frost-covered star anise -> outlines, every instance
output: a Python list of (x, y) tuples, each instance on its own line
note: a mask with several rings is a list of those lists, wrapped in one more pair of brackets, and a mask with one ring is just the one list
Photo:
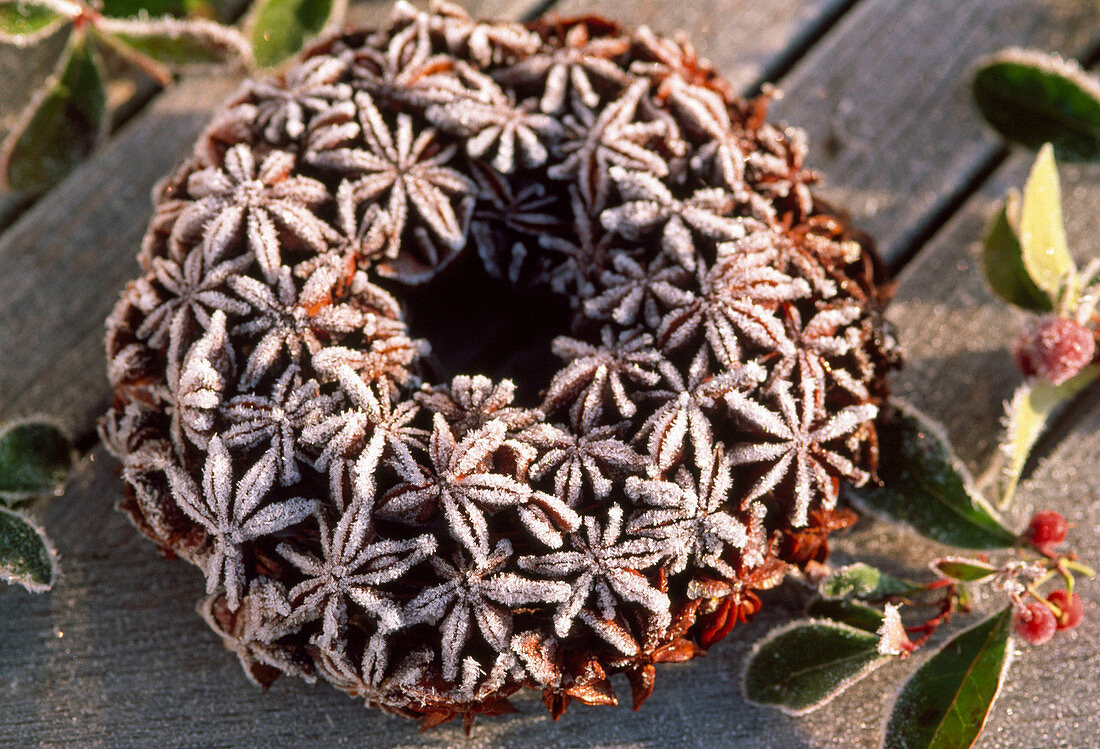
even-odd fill
[(651, 458), (659, 469), (666, 470), (682, 459), (685, 447), (689, 442), (693, 449), (695, 465), (705, 469), (711, 457), (710, 446), (713, 432), (711, 421), (714, 410), (733, 393), (741, 394), (757, 385), (766, 376), (763, 368), (755, 362), (740, 364), (713, 374), (709, 371), (705, 352), (700, 352), (692, 362), (686, 382), (678, 372), (671, 373), (670, 380), (673, 390), (661, 393), (666, 399), (641, 427), (638, 433), (638, 441), (645, 440)]
[(331, 412), (335, 399), (331, 396), (322, 394), (315, 379), (302, 384), (299, 366), (290, 365), (273, 385), (270, 396), (254, 393), (238, 395), (226, 401), (222, 408), (228, 426), (221, 436), (229, 448), (252, 448), (264, 444), (268, 445), (266, 452), (274, 456), (279, 485), (288, 486), (300, 480), (299, 462), (306, 462), (310, 457), (302, 451), (298, 441), (302, 431), (322, 420)]
[(352, 48), (339, 44), (337, 56), (349, 63), (354, 87), (365, 90), (386, 101), (405, 102), (421, 107), (436, 101), (446, 101), (463, 93), (463, 85), (450, 72), (454, 63), (453, 58), (434, 52), (430, 36), (429, 17), (400, 1), (395, 9), (395, 22), (401, 26), (393, 29), (388, 41), (380, 38), (381, 48), (368, 43)]
[(264, 138), (273, 143), (281, 143), (299, 138), (305, 131), (310, 117), (317, 112), (323, 111), (337, 101), (351, 98), (351, 86), (342, 80), (348, 68), (347, 61), (329, 56), (318, 56), (289, 69), (280, 81), (250, 81), (246, 86), (247, 93), (256, 100), (255, 111), (256, 125), (263, 128)]
[(746, 235), (746, 220), (731, 215), (735, 205), (733, 195), (721, 188), (701, 188), (684, 200), (677, 199), (661, 180), (650, 173), (613, 166), (607, 171), (625, 202), (601, 211), (600, 220), (604, 228), (629, 240), (642, 240), (648, 232), (660, 227), (661, 246), (672, 260), (689, 270), (696, 270), (698, 252), (693, 237), (693, 232), (716, 242), (738, 240)]
[(732, 484), (730, 460), (720, 442), (704, 463), (697, 485), (691, 473), (682, 466), (678, 469), (674, 482), (633, 476), (627, 479), (626, 494), (647, 508), (631, 517), (627, 526), (628, 533), (664, 540), (670, 553), (670, 574), (676, 574), (686, 570), (690, 562), (701, 568), (711, 568), (729, 580), (736, 580), (737, 574), (725, 557), (728, 551), (745, 549), (749, 541), (746, 526), (727, 510), (740, 510), (730, 505)]
[[(193, 322), (205, 329), (209, 326), (210, 315), (215, 309), (237, 315), (244, 314), (248, 308), (244, 303), (230, 296), (226, 283), (228, 279), (244, 271), (252, 261), (248, 256), (239, 256), (208, 267), (206, 255), (201, 248), (193, 248), (182, 262), (158, 256), (152, 259), (152, 277), (141, 278), (137, 283), (149, 288), (139, 292), (138, 298), (151, 300), (145, 311), (149, 314), (136, 331), (137, 336), (148, 340), (150, 347), (159, 348), (168, 342), (168, 360), (178, 359), (180, 346), (187, 326)], [(159, 286), (164, 292), (157, 292)]]
[(590, 486), (596, 498), (605, 499), (611, 491), (613, 479), (640, 471), (647, 466), (647, 460), (619, 438), (621, 424), (597, 427), (588, 431), (567, 429), (549, 424), (536, 424), (521, 434), (519, 438), (545, 451), (529, 469), (529, 476), (536, 481), (553, 472), (556, 495), (574, 509), (579, 505), (584, 485)]
[(663, 255), (653, 262), (646, 265), (625, 252), (618, 252), (613, 257), (611, 267), (601, 273), (597, 287), (600, 293), (584, 302), (584, 313), (594, 319), (610, 318), (619, 325), (626, 327), (632, 326), (641, 320), (651, 329), (656, 330), (661, 322), (661, 307), (681, 307), (689, 304), (684, 288), (692, 275), (680, 265), (665, 263)]
[(850, 371), (843, 359), (851, 352), (858, 349), (862, 332), (860, 327), (853, 325), (864, 313), (858, 305), (850, 303), (821, 309), (806, 323), (802, 325), (800, 312), (794, 307), (787, 310), (788, 325), (799, 344), (796, 355), (784, 358), (773, 371), (772, 377), (778, 379), (789, 379), (793, 370), (797, 365), (800, 378), (811, 378), (820, 382), (823, 389), (825, 378), (829, 379), (861, 401), (869, 400), (870, 394), (867, 385), (860, 377)]
[(744, 158), (738, 136), (733, 132), (730, 121), (728, 101), (719, 93), (703, 86), (689, 84), (677, 75), (666, 79), (664, 86), (673, 113), (687, 131), (702, 138), (704, 142), (693, 154), (690, 161), (692, 168), (703, 177), (712, 177), (708, 182), (721, 184), (732, 191), (739, 192), (743, 191)]
[(258, 337), (247, 360), (241, 383), (242, 388), (252, 387), (275, 365), (284, 351), (291, 362), (299, 364), (305, 355), (318, 352), (329, 338), (356, 330), (363, 321), (362, 315), (350, 305), (331, 305), (331, 289), (336, 279), (330, 275), (319, 272), (310, 278), (300, 291), (296, 288), (290, 268), (283, 266), (269, 285), (247, 276), (237, 276), (230, 279), (229, 286), (249, 307), (252, 314), (233, 328), (234, 335)]
[(648, 81), (638, 79), (616, 101), (603, 108), (598, 115), (586, 105), (564, 118), (568, 134), (558, 148), (564, 158), (546, 171), (554, 179), (575, 181), (587, 207), (593, 213), (598, 213), (605, 206), (609, 189), (609, 168), (613, 165), (662, 177), (668, 175), (668, 165), (657, 150), (646, 147), (655, 141), (669, 136), (669, 123), (663, 120), (641, 120), (637, 110), (648, 87)]
[(428, 18), (429, 28), (442, 36), (451, 52), (457, 55), (465, 54), (484, 68), (493, 62), (499, 62), (505, 55), (526, 55), (535, 52), (539, 47), (540, 41), (538, 35), (519, 24), (498, 21), (487, 23), (472, 19), (460, 5), (444, 0), (433, 0), (430, 4), (431, 14)]
[(727, 394), (725, 400), (731, 411), (762, 433), (762, 440), (734, 445), (728, 454), (734, 465), (765, 463), (768, 470), (751, 485), (744, 499), (745, 503), (765, 496), (786, 479), (792, 480), (791, 495), (793, 503), (790, 522), (797, 528), (807, 523), (809, 509), (818, 490), (827, 510), (835, 504), (839, 490), (839, 478), (843, 476), (861, 484), (867, 480), (870, 474), (838, 451), (827, 447), (828, 443), (851, 434), (878, 414), (874, 404), (849, 406), (833, 413), (825, 412), (816, 381), (802, 380), (797, 398), (790, 383), (781, 382), (771, 391), (778, 408), (777, 412), (735, 390)]
[(297, 627), (320, 618), (323, 628), (316, 644), (323, 648), (344, 650), (341, 630), (347, 623), (349, 602), (377, 622), (377, 633), (383, 636), (401, 627), (403, 615), (399, 604), (381, 589), (383, 585), (396, 581), (435, 552), (437, 544), (433, 535), (425, 534), (408, 539), (375, 539), (371, 520), (374, 504), (373, 473), (378, 465), (376, 457), (361, 462), (357, 469), (357, 484), (364, 485), (332, 529), (322, 514), (319, 518), (320, 555), (299, 549), (289, 543), (280, 544), (277, 551), (303, 575), (303, 579), (287, 592), (287, 598), (293, 608), (288, 620)]
[(293, 249), (323, 252), (326, 248), (326, 241), (335, 232), (311, 210), (330, 198), (325, 184), (314, 179), (293, 173), (297, 160), (291, 152), (272, 151), (257, 166), (254, 152), (243, 143), (229, 149), (220, 168), (213, 166), (194, 172), (187, 180), (187, 190), (196, 201), (181, 212), (173, 231), (183, 234), (200, 234), (205, 237), (203, 247), (207, 264), (212, 265), (226, 256), (242, 238), (269, 284), (274, 282), (284, 261), (283, 250), (288, 244)]
[(518, 166), (533, 167), (542, 165), (547, 159), (546, 141), (557, 140), (562, 128), (556, 119), (533, 111), (534, 104), (512, 105), (502, 91), (488, 101), (472, 97), (428, 107), (425, 113), (426, 118), (442, 129), (466, 139), (466, 151), (472, 157), (487, 160), (500, 174), (511, 174)]
[(410, 460), (402, 460), (394, 466), (404, 482), (386, 493), (378, 508), (379, 517), (427, 519), (439, 508), (452, 536), (474, 559), (484, 559), (490, 550), (487, 515), (506, 509), (515, 509), (517, 518), (537, 540), (550, 547), (558, 547), (562, 544), (561, 531), (573, 531), (580, 522), (579, 516), (558, 498), (538, 491), (512, 477), (492, 471), (491, 456), (505, 443), (506, 427), (502, 421), (492, 421), (478, 429), (468, 432), (458, 442), (443, 416), (437, 413), (429, 446), (430, 469)]
[(634, 417), (638, 407), (630, 395), (626, 382), (630, 382), (635, 393), (641, 388), (652, 389), (663, 379), (674, 376), (674, 370), (666, 359), (652, 348), (652, 337), (647, 334), (625, 332), (616, 338), (609, 326), (602, 330), (603, 345), (599, 346), (565, 337), (556, 338), (551, 346), (555, 354), (569, 361), (568, 365), (555, 376), (545, 396), (542, 408), (550, 414), (563, 405), (571, 403), (573, 422), (588, 427), (594, 425), (604, 412), (608, 400), (622, 417)]
[(300, 497), (277, 500), (264, 504), (274, 483), (276, 469), (274, 456), (268, 454), (261, 458), (238, 479), (235, 475), (232, 457), (218, 434), (209, 440), (200, 489), (189, 474), (179, 466), (169, 465), (166, 471), (169, 484), (180, 509), (206, 530), (212, 548), (199, 561), (206, 574), (208, 594), (224, 584), (229, 609), (236, 610), (246, 586), (245, 549), (247, 542), (282, 530), (301, 522), (316, 511), (318, 501)]
[[(455, 145), (436, 148), (436, 132), (429, 128), (414, 135), (412, 118), (406, 114), (396, 115), (396, 133), (391, 131), (371, 96), (364, 91), (354, 95), (358, 122), (340, 121), (314, 129), (307, 139), (306, 160), (312, 164), (334, 170), (352, 181), (349, 187), (340, 190), (340, 201), (351, 206), (363, 206), (387, 194), (384, 212), (388, 222), (386, 255), (392, 258), (398, 257), (410, 207), (447, 248), (457, 251), (465, 241), (464, 220), (456, 212), (449, 194), (461, 197), (474, 191), (471, 181), (455, 170), (445, 166), (455, 152)], [(345, 204), (341, 211), (350, 210)]]
[(388, 388), (368, 385), (346, 362), (324, 360), (328, 350), (320, 355), (319, 369), (337, 380), (350, 403), (303, 429), (300, 435), (301, 441), (318, 449), (319, 453), (313, 463), (316, 469), (328, 472), (330, 492), (338, 508), (345, 506), (345, 479), (351, 475), (353, 465), (367, 455), (377, 463), (384, 450), (397, 460), (406, 463), (413, 460), (411, 449), (422, 449), (427, 432), (410, 424), (419, 410), (414, 402), (406, 401), (395, 404)]
[(455, 554), (453, 564), (434, 556), (430, 561), (441, 582), (423, 590), (405, 606), (404, 612), (407, 623), (425, 622), (436, 623), (440, 621), (443, 679), (453, 680), (475, 624), (482, 638), (497, 652), (508, 652), (512, 633), (512, 611), (518, 606), (526, 604), (551, 604), (564, 601), (571, 591), (564, 582), (528, 579), (504, 569), (512, 555), (512, 546), (506, 539), (498, 541), (491, 554), (471, 558), (460, 551)]
[(597, 89), (611, 86), (615, 90), (628, 84), (631, 79), (612, 59), (625, 52), (629, 46), (628, 40), (617, 37), (600, 37), (592, 40), (585, 24), (577, 24), (567, 31), (559, 46), (530, 55), (516, 64), (500, 72), (495, 76), (499, 82), (511, 86), (542, 83), (541, 110), (548, 113), (561, 112), (570, 93), (586, 106), (595, 107), (600, 103), (600, 94)]
[(567, 580), (569, 593), (554, 615), (554, 627), (559, 636), (564, 637), (571, 633), (576, 619), (592, 598), (590, 611), (604, 621), (612, 621), (617, 618), (619, 606), (626, 604), (640, 607), (657, 621), (667, 624), (669, 617), (669, 600), (667, 594), (652, 585), (642, 572), (655, 566), (669, 551), (663, 541), (647, 537), (623, 537), (623, 511), (619, 505), (613, 503), (607, 511), (606, 521), (602, 526), (595, 516), (585, 516), (583, 533), (571, 534), (567, 549), (538, 556), (525, 556), (518, 560), (519, 567), (544, 577)]
[(677, 350), (696, 338), (701, 329), (712, 355), (722, 366), (731, 367), (740, 363), (746, 342), (791, 357), (796, 351), (776, 310), (779, 303), (797, 300), (809, 295), (809, 286), (804, 280), (793, 278), (771, 266), (769, 256), (738, 251), (734, 243), (720, 245), (718, 261), (704, 273), (700, 268), (697, 293), (667, 290), (666, 296), (670, 301), (679, 296), (662, 319), (657, 330), (657, 340), (661, 350)]
[(508, 430), (516, 430), (529, 425), (539, 417), (534, 410), (514, 407), (515, 384), (509, 379), (495, 383), (483, 375), (457, 375), (448, 386), (426, 387), (414, 395), (417, 402), (434, 413), (441, 414), (460, 436), (479, 428), (494, 420), (502, 422)]

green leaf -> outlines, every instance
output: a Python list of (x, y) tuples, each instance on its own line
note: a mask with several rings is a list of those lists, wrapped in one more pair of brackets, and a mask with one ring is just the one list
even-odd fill
[(900, 692), (886, 728), (885, 747), (911, 749), (954, 749), (972, 746), (981, 732), (992, 704), (999, 691), (1008, 661), (1008, 644), (1013, 609), (1006, 609), (956, 636), (916, 671)]
[(1013, 498), (1032, 449), (1055, 414), (1075, 395), (1086, 386), (1100, 378), (1100, 364), (1090, 364), (1076, 375), (1058, 386), (1038, 378), (1018, 388), (1007, 408), (1008, 429), (1002, 448), (1007, 458), (1002, 478), (999, 505), (1002, 509), (1008, 506)]
[(963, 557), (945, 557), (934, 560), (929, 567), (940, 576), (964, 582), (981, 580), (991, 576), (997, 572), (997, 568), (987, 563)]
[(882, 612), (874, 608), (843, 599), (831, 600), (833, 599), (818, 598), (811, 602), (806, 611), (807, 616), (827, 619), (849, 625), (858, 629), (872, 633), (876, 633), (882, 625), (884, 620)]
[(58, 426), (48, 422), (29, 420), (9, 425), (0, 430), (0, 502), (12, 504), (34, 497), (57, 492), (63, 484), (73, 463), (73, 448), (68, 438)]
[(793, 714), (807, 713), (823, 705), (887, 660), (878, 651), (879, 636), (841, 623), (819, 620), (801, 620), (776, 630), (757, 643), (748, 659), (743, 677), (743, 688), (747, 699), (758, 704), (771, 705)]
[(868, 511), (881, 513), (912, 526), (916, 531), (936, 541), (961, 548), (988, 549), (1013, 547), (1016, 537), (997, 520), (993, 512), (973, 488), (970, 475), (954, 455), (942, 430), (914, 408), (896, 399), (892, 401), (894, 408), (878, 425), (880, 449), (879, 475), (883, 485), (847, 489), (848, 496)]
[[(1064, 300), (1070, 310), (1074, 308), (1075, 280), (1076, 268), (1068, 249), (1062, 214), (1059, 179), (1053, 152), (1048, 143), (1042, 147), (1031, 170), (1025, 187), (1021, 209), (1019, 232), (1023, 261), (1030, 277), (1050, 298), (1056, 307)], [(1063, 300), (1064, 291), (1069, 291), (1069, 298)], [(1063, 289), (1068, 282), (1071, 288)]]
[(215, 0), (211, 3), (206, 0), (103, 0), (102, 14), (114, 18), (123, 18), (146, 19), (168, 16), (180, 18), (201, 18), (212, 19), (223, 17), (226, 11), (232, 12), (235, 0)]
[[(163, 18), (158, 20), (144, 21), (105, 19), (96, 29), (108, 44), (145, 69), (153, 68), (150, 61), (176, 72), (184, 72), (191, 69), (247, 61), (251, 58), (247, 42), (236, 29), (205, 20), (181, 20)], [(159, 79), (163, 74), (150, 70)]]
[(103, 0), (102, 13), (106, 16), (114, 18), (128, 18), (132, 17), (155, 18), (166, 16), (183, 17), (187, 15), (187, 3), (183, 0)]
[(56, 573), (55, 554), (44, 533), (23, 516), (0, 507), (0, 580), (10, 583), (19, 583), (31, 592), (44, 592), (52, 587)]
[(973, 81), (973, 95), (981, 114), (1005, 138), (1037, 150), (1046, 142), (1052, 143), (1059, 159), (1069, 161), (1092, 161), (1100, 159), (1100, 86), (1075, 63), (1042, 52), (1022, 50), (1006, 50), (988, 59), (978, 70)]
[(46, 86), (42, 94), (32, 102), (0, 147), (0, 180), (13, 190), (28, 193), (41, 193), (61, 180), (90, 153), (103, 135), (106, 119), (106, 94), (99, 60), (82, 35), (75, 35), (61, 59), (60, 71)]
[(51, 3), (34, 2), (29, 0), (0, 0), (0, 41), (17, 45), (21, 47), (30, 45), (48, 35), (65, 20), (65, 16), (60, 12), (61, 8), (53, 7)]
[(836, 569), (819, 586), (820, 594), (827, 598), (847, 598), (880, 599), (896, 595), (900, 596), (914, 593), (922, 588), (916, 583), (892, 576), (868, 564), (859, 562)]
[(1037, 286), (1028, 273), (1023, 260), (1023, 251), (1019, 236), (1020, 195), (1012, 189), (992, 218), (988, 227), (983, 246), (983, 267), (987, 281), (992, 290), (1005, 301), (1024, 309), (1039, 312), (1049, 311), (1054, 308), (1049, 297)]
[(321, 32), (332, 18), (335, 7), (335, 0), (259, 0), (253, 7), (246, 25), (247, 33), (257, 64), (263, 67), (271, 67), (279, 64), (301, 50), (307, 40)]

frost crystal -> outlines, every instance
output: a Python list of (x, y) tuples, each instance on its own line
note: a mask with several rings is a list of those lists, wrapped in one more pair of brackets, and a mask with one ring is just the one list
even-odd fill
[[(811, 198), (802, 135), (760, 121), (765, 102), (744, 103), (687, 43), (589, 18), (517, 24), (476, 22), (453, 3), (435, 0), (426, 12), (399, 2), (388, 28), (329, 37), (278, 77), (245, 84), (206, 130), (191, 157), (156, 187), (154, 215), (139, 255), (144, 275), (129, 285), (109, 319), (106, 345), (115, 401), (101, 428), (130, 488), (122, 506), (146, 536), (201, 568), (209, 592), (198, 608), (257, 684), (268, 685), (279, 673), (321, 678), (369, 704), (436, 723), (510, 710), (506, 697), (524, 686), (538, 688), (556, 716), (571, 699), (611, 704), (610, 675), (627, 672), (639, 702), (652, 687), (653, 665), (673, 651), (686, 658), (728, 631), (736, 614), (784, 570), (784, 537), (809, 524), (817, 532), (844, 479), (863, 482), (874, 472), (874, 423), (894, 354), (863, 248)], [(478, 306), (489, 282), (517, 297), (559, 294), (562, 330), (531, 314), (532, 340), (548, 340), (563, 365), (538, 372), (527, 343), (478, 329)], [(448, 360), (457, 343), (504, 353), (523, 379), (492, 378)]]

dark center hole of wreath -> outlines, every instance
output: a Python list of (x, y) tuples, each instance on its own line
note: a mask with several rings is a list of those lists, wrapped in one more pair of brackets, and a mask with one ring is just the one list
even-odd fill
[(525, 407), (537, 407), (542, 393), (564, 363), (551, 352), (551, 340), (560, 335), (569, 335), (572, 316), (567, 300), (544, 286), (517, 287), (505, 280), (495, 279), (486, 273), (474, 248), (468, 247), (454, 263), (430, 282), (403, 293), (411, 336), (431, 342), (432, 352), (425, 363), (425, 376), (431, 384), (445, 384), (458, 374), (482, 374), (496, 381), (507, 378), (517, 384), (516, 404)]

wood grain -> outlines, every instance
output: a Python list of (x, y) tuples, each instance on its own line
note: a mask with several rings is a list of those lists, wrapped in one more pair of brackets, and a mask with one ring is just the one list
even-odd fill
[(977, 59), (1008, 45), (1026, 46), (1073, 55), (1081, 53), (1097, 40), (1100, 5), (1090, 0), (991, 0), (971, 3), (954, 0), (868, 0), (857, 5), (779, 84), (787, 95), (773, 107), (773, 114), (805, 129), (810, 137), (810, 165), (826, 174), (823, 196), (850, 211), (858, 223), (875, 237), (886, 258), (897, 262), (950, 211), (998, 153), (1001, 144), (981, 120), (970, 102), (969, 83)]

